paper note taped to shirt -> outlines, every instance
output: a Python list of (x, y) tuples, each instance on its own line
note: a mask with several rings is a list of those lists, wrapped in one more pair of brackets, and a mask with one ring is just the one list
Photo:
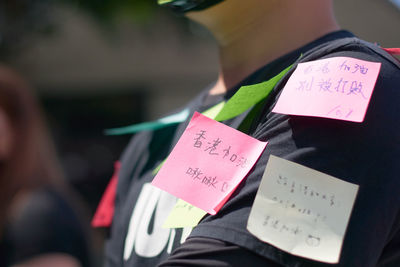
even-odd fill
[(268, 143), (259, 141), (241, 132), (236, 130), (196, 112), (193, 116), (187, 128), (154, 179), (152, 184), (201, 209), (210, 214), (216, 214), (242, 180), (244, 179), (259, 157)]
[(370, 62), (348, 57), (333, 57), (299, 64), (283, 89), (273, 112), (292, 115), (298, 115), (330, 118), (358, 122), (362, 122), (364, 118), (376, 81), (380, 71), (381, 63)]
[(338, 263), (344, 236), (352, 209), (358, 190), (358, 186), (292, 162), (271, 155), (266, 168), (249, 217), (247, 229), (261, 240), (294, 255), (329, 263)]
[(204, 211), (180, 199), (179, 199), (167, 218), (162, 227), (165, 228), (176, 228), (193, 227), (197, 226), (199, 222), (207, 213)]

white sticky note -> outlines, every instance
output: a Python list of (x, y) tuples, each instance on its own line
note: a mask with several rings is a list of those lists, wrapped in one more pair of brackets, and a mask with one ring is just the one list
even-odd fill
[(247, 229), (259, 239), (291, 254), (318, 261), (330, 263), (339, 263), (341, 249), (348, 222), (358, 190), (358, 186), (281, 158), (271, 155), (266, 168), (248, 220)]

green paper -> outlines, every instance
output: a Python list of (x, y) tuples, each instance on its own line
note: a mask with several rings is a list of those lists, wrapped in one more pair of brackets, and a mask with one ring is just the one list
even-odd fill
[(158, 4), (160, 5), (172, 2), (174, 0), (158, 0)]
[(214, 106), (203, 112), (202, 111), (202, 115), (206, 116), (212, 119), (214, 119), (220, 112), (224, 107), (226, 103), (227, 102), (223, 101), (218, 104)]
[[(183, 122), (189, 117), (190, 113), (189, 109), (184, 109), (182, 111), (172, 115), (159, 119), (155, 121), (145, 122), (124, 127), (109, 129), (105, 130), (105, 135), (120, 135), (137, 133), (137, 132), (149, 130), (156, 130), (173, 124), (177, 124)], [(224, 106), (226, 102), (222, 102), (218, 104), (203, 112), (203, 116), (204, 115), (208, 117), (213, 118), (217, 115)]]
[(198, 225), (199, 221), (208, 213), (204, 211), (180, 199), (179, 199), (167, 218), (162, 227), (165, 228), (175, 228), (194, 227)]
[(291, 65), (276, 76), (267, 81), (258, 84), (243, 86), (234, 94), (224, 106), (220, 112), (215, 118), (216, 121), (222, 121), (234, 118), (249, 109), (268, 96), (269, 94), (280, 80), (292, 67)]
[(155, 121), (141, 123), (119, 128), (109, 129), (105, 130), (105, 134), (108, 135), (118, 135), (131, 134), (136, 133), (140, 131), (151, 130), (156, 130), (173, 124), (177, 124), (180, 123), (184, 121), (188, 118), (190, 112), (189, 109), (185, 109), (177, 113), (160, 119)]
[(118, 135), (131, 134), (136, 133), (140, 131), (151, 130), (156, 130), (166, 126), (166, 124), (161, 122), (155, 121), (151, 121), (153, 122), (146, 122), (133, 125), (119, 128), (109, 129), (105, 130), (105, 134), (108, 135)]
[(164, 159), (152, 172), (153, 175), (156, 175), (161, 168), (164, 163), (165, 163), (166, 159)]

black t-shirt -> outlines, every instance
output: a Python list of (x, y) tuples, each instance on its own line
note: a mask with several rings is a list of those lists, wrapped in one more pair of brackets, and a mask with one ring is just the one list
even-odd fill
[[(188, 106), (192, 112), (197, 111), (202, 112), (212, 105), (232, 96), (240, 86), (259, 83), (275, 76), (285, 68), (294, 63), (294, 68), (282, 78), (265, 101), (246, 133), (259, 140), (269, 142), (268, 146), (250, 173), (218, 213), (214, 216), (206, 215), (195, 229), (165, 229), (161, 227), (175, 203), (176, 198), (150, 185), (154, 177), (153, 169), (166, 158), (184, 130), (188, 122), (158, 130), (140, 133), (135, 136), (123, 155), (117, 191), (115, 212), (110, 237), (106, 245), (106, 266), (155, 266), (167, 258), (175, 248), (175, 253), (163, 266), (255, 266), (325, 266), (326, 264), (291, 255), (261, 241), (248, 232), (246, 228), (248, 217), (268, 159), (271, 154), (290, 160), (360, 186), (358, 196), (351, 216), (338, 266), (374, 266), (388, 261), (394, 266), (400, 264), (399, 231), (400, 166), (398, 162), (400, 158), (400, 88), (400, 64), (376, 45), (362, 41), (345, 31), (339, 31), (327, 35), (272, 62), (254, 73), (225, 95), (212, 98), (207, 97), (208, 88), (192, 101)], [(312, 117), (283, 115), (271, 112), (285, 83), (293, 72), (297, 63), (338, 56), (350, 57), (383, 63), (364, 121), (359, 123)], [(224, 123), (237, 129), (248, 114), (244, 113)], [(188, 235), (189, 239), (183, 243)]]
[(9, 266), (20, 263), (34, 257), (49, 253), (63, 253), (74, 257), (80, 262), (81, 266), (90, 266), (90, 255), (87, 235), (80, 219), (70, 203), (63, 195), (51, 188), (47, 187), (43, 187), (34, 190), (28, 193), (21, 206), (8, 222), (0, 242), (0, 266)]

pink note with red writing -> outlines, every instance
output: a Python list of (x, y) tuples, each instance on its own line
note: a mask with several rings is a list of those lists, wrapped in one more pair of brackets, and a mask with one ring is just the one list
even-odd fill
[(216, 214), (239, 184), (247, 175), (265, 149), (267, 142), (261, 142), (241, 132), (209, 118), (199, 113), (195, 112), (188, 126), (156, 176), (152, 182), (152, 184), (201, 209), (212, 215)]
[(348, 57), (334, 57), (299, 64), (283, 89), (273, 112), (285, 114), (306, 116), (321, 117), (358, 122), (363, 122), (380, 70), (381, 63), (366, 61)]

